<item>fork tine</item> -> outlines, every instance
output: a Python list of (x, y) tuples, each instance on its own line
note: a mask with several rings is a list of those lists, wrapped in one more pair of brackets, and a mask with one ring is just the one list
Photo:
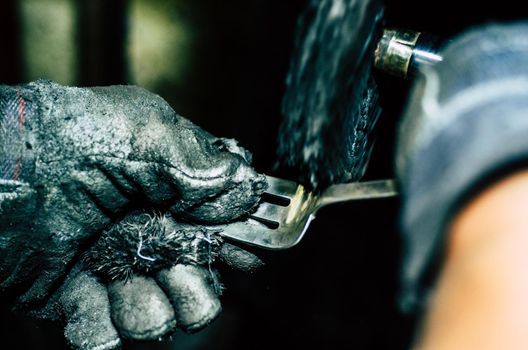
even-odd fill
[(264, 219), (265, 221), (277, 223), (277, 227), (283, 215), (285, 210), (287, 210), (287, 207), (281, 207), (281, 206), (266, 202), (262, 202), (254, 213), (249, 216), (257, 220)]
[(265, 175), (268, 183), (268, 187), (265, 192), (278, 197), (289, 200), (294, 196), (297, 190), (300, 185), (295, 182), (274, 177)]

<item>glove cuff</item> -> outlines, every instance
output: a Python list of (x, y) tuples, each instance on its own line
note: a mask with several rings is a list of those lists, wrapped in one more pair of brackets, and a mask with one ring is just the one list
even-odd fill
[(0, 179), (19, 181), (27, 180), (33, 176), (35, 165), (35, 157), (34, 153), (35, 137), (32, 131), (38, 110), (37, 110), (35, 94), (27, 85), (23, 86), (0, 86)]

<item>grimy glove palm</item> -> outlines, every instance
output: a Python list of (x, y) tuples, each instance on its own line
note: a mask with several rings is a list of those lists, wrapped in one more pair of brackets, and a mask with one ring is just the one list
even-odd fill
[(39, 81), (25, 85), (0, 87), (0, 286), (0, 291), (12, 301), (15, 308), (48, 318), (67, 320), (66, 336), (74, 347), (104, 349), (119, 346), (119, 336), (141, 339), (154, 339), (171, 330), (179, 322), (182, 329), (198, 329), (212, 320), (220, 309), (214, 288), (216, 276), (210, 266), (217, 254), (234, 265), (250, 269), (259, 263), (255, 257), (221, 241), (217, 234), (225, 224), (242, 216), (254, 208), (266, 186), (265, 179), (250, 167), (250, 155), (233, 141), (214, 137), (175, 113), (162, 98), (138, 87), (122, 86), (91, 88), (64, 87), (49, 81)]

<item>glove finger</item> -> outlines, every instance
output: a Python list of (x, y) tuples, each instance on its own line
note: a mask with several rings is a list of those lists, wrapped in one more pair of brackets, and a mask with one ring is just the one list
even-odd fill
[[(48, 297), (50, 292), (61, 278), (67, 274), (69, 267), (66, 262), (72, 261), (77, 254), (77, 249), (64, 243), (64, 247), (59, 250), (55, 251), (48, 247), (48, 260), (40, 261), (33, 261), (33, 265), (33, 269), (39, 272), (38, 276), (32, 278), (32, 285), (26, 292), (19, 297), (18, 302), (18, 307), (30, 308), (34, 305), (37, 305)], [(38, 269), (34, 269), (36, 265), (39, 265)], [(76, 272), (74, 275), (77, 276)]]
[(115, 281), (109, 284), (108, 289), (111, 307), (112, 320), (122, 336), (127, 338), (139, 340), (152, 340), (157, 339), (171, 331), (176, 327), (176, 321), (174, 311), (167, 297), (152, 278), (141, 276), (133, 276), (129, 281)]
[(251, 273), (264, 266), (264, 263), (259, 257), (252, 253), (233, 244), (225, 242), (222, 246), (219, 255), (221, 261), (234, 268), (242, 271)]
[(208, 270), (200, 266), (178, 264), (168, 269), (160, 271), (157, 275), (157, 280), (171, 301), (176, 313), (178, 324), (180, 328), (187, 332), (194, 332), (206, 326), (216, 318), (221, 310), (221, 305), (214, 287), (214, 278)]
[(111, 321), (110, 312), (110, 306), (106, 287), (102, 284), (92, 275), (85, 272), (82, 272), (71, 280), (64, 289), (59, 301), (65, 316), (66, 324), (64, 333), (67, 340), (72, 347), (76, 349), (89, 350), (101, 350), (116, 349), (120, 347), (121, 343), (119, 336)]
[[(234, 175), (227, 181), (221, 194), (217, 196), (185, 210), (180, 215), (190, 221), (209, 224), (219, 224), (229, 222), (249, 212), (258, 205), (261, 195), (267, 187), (266, 177), (257, 173), (248, 165), (244, 163), (240, 163)], [(174, 213), (178, 214), (174, 209)]]

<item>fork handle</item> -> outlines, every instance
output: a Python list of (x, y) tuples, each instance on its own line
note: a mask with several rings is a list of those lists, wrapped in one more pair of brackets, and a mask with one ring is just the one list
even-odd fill
[(340, 184), (331, 186), (322, 193), (319, 202), (319, 206), (322, 207), (330, 204), (356, 200), (362, 200), (393, 197), (398, 195), (397, 185), (395, 180), (391, 179), (381, 180), (362, 182), (357, 182), (345, 184)]

